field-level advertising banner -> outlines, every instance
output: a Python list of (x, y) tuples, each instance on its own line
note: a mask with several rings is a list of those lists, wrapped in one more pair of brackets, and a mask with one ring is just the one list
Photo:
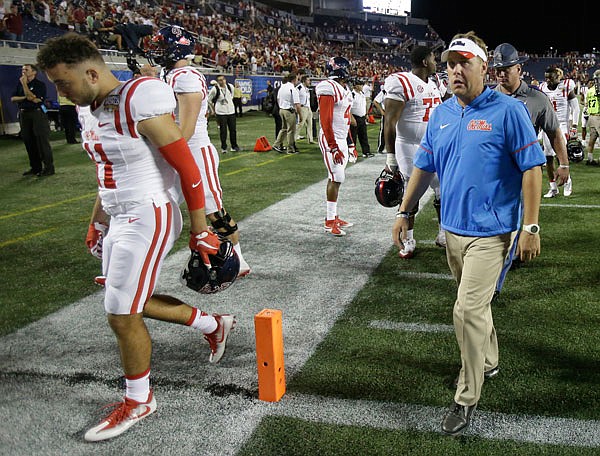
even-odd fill
[[(14, 127), (18, 133), (17, 104), (9, 101), (14, 92), (21, 76), (21, 66), (11, 65), (0, 65), (0, 109), (2, 110), (0, 119), (5, 125), (10, 124), (15, 124)], [(280, 84), (281, 76), (250, 75), (243, 78), (236, 78), (232, 75), (225, 75), (228, 82), (232, 84), (238, 82), (242, 91), (243, 96), (246, 100), (245, 105), (250, 106), (261, 106), (261, 102), (266, 96), (267, 81), (270, 81), (272, 86), (275, 87)], [(49, 82), (44, 72), (39, 72), (37, 78), (46, 84), (47, 92), (46, 100), (50, 103), (55, 102), (58, 98), (54, 84)], [(111, 71), (121, 81), (128, 81), (132, 76), (132, 72), (128, 70)], [(216, 81), (217, 74), (205, 74), (206, 79), (210, 90), (212, 81)]]
[(242, 102), (244, 105), (249, 104), (252, 99), (253, 91), (253, 83), (251, 79), (239, 79), (235, 79), (234, 84), (238, 84), (241, 90), (242, 94)]

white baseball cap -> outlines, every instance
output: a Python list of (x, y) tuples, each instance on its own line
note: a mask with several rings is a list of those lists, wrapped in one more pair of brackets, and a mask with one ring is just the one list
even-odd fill
[(487, 56), (484, 50), (472, 40), (465, 38), (457, 38), (451, 42), (447, 50), (443, 51), (441, 55), (441, 61), (445, 63), (448, 59), (449, 52), (457, 52), (464, 57), (468, 59), (474, 58), (476, 56), (480, 57), (484, 61), (488, 61)]

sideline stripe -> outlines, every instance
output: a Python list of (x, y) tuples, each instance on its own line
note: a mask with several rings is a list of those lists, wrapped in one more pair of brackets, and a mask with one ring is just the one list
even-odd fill
[(600, 208), (600, 205), (594, 205), (574, 204), (541, 204), (541, 207), (547, 207), (568, 208), (581, 208), (596, 209)]
[(227, 158), (220, 159), (220, 163), (223, 163), (233, 161), (242, 158), (251, 154), (250, 152), (242, 153), (236, 153), (234, 152), (232, 156)]
[[(287, 394), (281, 402), (273, 406), (273, 415), (297, 418), (320, 423), (366, 427), (394, 430), (416, 430), (422, 432), (430, 432), (441, 433), (441, 420), (446, 410), (445, 408), (420, 405), (360, 400), (353, 400), (297, 394)], [(483, 411), (478, 408), (474, 413), (470, 429), (463, 435), (471, 435), (487, 439), (510, 440), (549, 445), (559, 445), (583, 447), (600, 447), (600, 422), (563, 418), (507, 414)]]
[(417, 323), (396, 322), (381, 320), (374, 320), (369, 323), (369, 327), (377, 329), (413, 332), (443, 333), (454, 333), (454, 327), (450, 325), (439, 324)]
[(264, 162), (262, 162), (250, 167), (246, 167), (242, 168), (226, 173), (222, 174), (225, 176), (229, 176), (252, 170), (261, 166), (275, 162), (281, 160), (293, 157), (295, 155), (291, 154), (269, 160)]
[(41, 236), (50, 232), (56, 231), (59, 227), (49, 228), (44, 230), (32, 233), (28, 235), (15, 238), (0, 243), (0, 248), (1, 248), (20, 242), (27, 241), (36, 237)]
[(48, 209), (56, 207), (61, 205), (88, 198), (94, 196), (98, 193), (96, 192), (86, 194), (82, 195), (42, 206), (34, 207), (23, 211), (11, 213), (0, 216), (0, 220), (7, 219), (23, 215)]
[(419, 272), (401, 271), (398, 272), (398, 276), (410, 278), (421, 279), (431, 279), (450, 280), (454, 280), (454, 278), (451, 274), (431, 273)]

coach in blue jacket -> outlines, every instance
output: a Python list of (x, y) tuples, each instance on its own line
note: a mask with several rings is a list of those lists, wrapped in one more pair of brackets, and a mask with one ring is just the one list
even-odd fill
[(456, 336), (460, 350), (462, 363), (453, 404), (443, 418), (441, 431), (456, 436), (467, 428), (480, 396), (484, 379), (498, 373), (498, 348), (490, 303), (503, 263), (523, 218), (522, 234), (518, 240), (517, 254), (526, 262), (540, 254), (538, 217), (541, 194), (541, 166), (546, 161), (525, 106), (522, 102), (483, 86), (488, 66), (486, 44), (472, 32), (454, 36), (448, 49), (442, 53), (442, 61), (446, 63), (453, 97), (437, 107), (433, 112), (414, 162), (415, 167), (393, 228), (393, 240), (399, 247), (406, 236), (410, 211), (424, 193), (434, 172), (439, 176), (442, 197), (441, 224), (447, 233), (447, 261), (458, 286), (453, 315)]

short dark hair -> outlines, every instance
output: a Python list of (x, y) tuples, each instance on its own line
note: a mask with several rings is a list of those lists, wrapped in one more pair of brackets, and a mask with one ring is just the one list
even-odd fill
[(432, 52), (431, 48), (424, 46), (416, 46), (411, 53), (410, 58), (411, 63), (412, 67), (423, 67), (423, 62)]
[(28, 66), (32, 69), (31, 70), (37, 73), (39, 72), (38, 66), (34, 64), (23, 64), (23, 66)]
[(67, 65), (75, 65), (88, 60), (92, 60), (100, 62), (104, 62), (102, 56), (94, 43), (84, 36), (71, 32), (60, 36), (48, 39), (38, 52), (37, 59), (38, 66), (43, 70), (52, 68), (59, 64), (63, 63)]

